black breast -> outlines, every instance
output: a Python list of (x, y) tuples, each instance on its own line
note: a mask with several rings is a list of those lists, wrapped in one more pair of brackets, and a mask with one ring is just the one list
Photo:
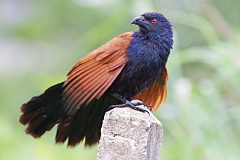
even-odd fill
[(165, 66), (167, 58), (163, 57), (164, 53), (162, 53), (161, 46), (158, 44), (146, 39), (144, 40), (141, 39), (137, 37), (136, 37), (132, 39), (132, 40), (127, 52), (127, 57), (128, 55), (129, 59), (126, 65), (121, 72), (109, 89), (108, 91), (111, 93), (116, 93), (128, 99), (136, 95), (144, 89), (150, 86), (158, 77), (161, 74), (162, 70)]

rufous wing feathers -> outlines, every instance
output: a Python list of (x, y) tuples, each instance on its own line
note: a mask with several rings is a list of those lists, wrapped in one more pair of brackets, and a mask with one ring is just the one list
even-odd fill
[(149, 105), (153, 107), (153, 111), (155, 111), (159, 108), (160, 104), (163, 104), (165, 102), (167, 94), (167, 89), (166, 87), (168, 78), (168, 74), (166, 68), (164, 68), (160, 77), (149, 87), (140, 92), (138, 95), (130, 99), (138, 99), (143, 101), (145, 103), (143, 104)]
[(100, 98), (103, 94), (110, 86), (119, 74), (125, 65), (129, 58), (125, 55), (132, 38), (133, 32), (128, 32), (120, 35), (103, 45), (95, 50), (91, 52), (79, 61), (71, 68), (67, 74), (68, 78), (65, 83), (64, 96), (66, 99), (66, 108), (68, 111), (68, 113), (72, 113), (80, 107), (86, 105), (90, 102), (95, 98)]

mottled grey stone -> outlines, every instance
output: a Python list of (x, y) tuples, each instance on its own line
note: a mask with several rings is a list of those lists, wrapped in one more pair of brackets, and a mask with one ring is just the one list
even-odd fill
[[(115, 108), (107, 112), (106, 113), (104, 118), (102, 127), (101, 132), (101, 137), (98, 148), (97, 160), (160, 160), (160, 148), (162, 143), (163, 129), (161, 124), (155, 117), (152, 113), (148, 114), (147, 112), (142, 112), (132, 109), (128, 107), (122, 108)], [(141, 107), (147, 109), (143, 106), (138, 106)]]

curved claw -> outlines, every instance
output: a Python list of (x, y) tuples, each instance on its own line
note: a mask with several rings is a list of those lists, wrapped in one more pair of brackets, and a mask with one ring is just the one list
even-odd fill
[(130, 102), (136, 106), (139, 105), (144, 105), (146, 107), (150, 110), (154, 109), (153, 108), (152, 106), (144, 104), (143, 101), (139, 100), (133, 100)]
[(148, 108), (153, 108), (150, 106), (146, 105), (141, 101), (135, 102), (137, 103), (127, 100), (126, 101), (124, 104), (111, 105), (109, 108), (109, 110), (114, 108), (129, 107), (136, 110), (143, 112), (147, 112), (150, 116), (149, 110), (144, 109), (140, 107), (137, 107), (137, 105), (143, 105), (147, 107)]

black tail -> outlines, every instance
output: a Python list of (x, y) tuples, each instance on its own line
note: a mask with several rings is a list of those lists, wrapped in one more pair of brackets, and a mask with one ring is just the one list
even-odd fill
[(98, 142), (100, 138), (100, 132), (105, 112), (107, 111), (110, 105), (120, 103), (120, 101), (107, 94), (105, 94), (99, 99), (95, 99), (90, 102), (87, 106), (82, 106), (75, 115), (69, 116), (64, 119), (58, 126), (58, 128), (56, 138), (56, 142), (58, 143), (62, 143), (66, 141), (68, 138), (68, 145), (71, 146), (75, 146), (85, 138), (85, 145), (91, 146), (92, 145)]
[(48, 89), (42, 94), (39, 96), (34, 97), (28, 102), (22, 105), (21, 108), (22, 114), (19, 120), (23, 125), (29, 124), (26, 130), (26, 133), (31, 135), (35, 138), (39, 137), (47, 131), (51, 130), (53, 126), (61, 121), (66, 115), (66, 114), (63, 107), (64, 103), (62, 99), (61, 95), (63, 91), (63, 82), (53, 86)]
[(72, 114), (71, 113), (67, 114), (67, 112), (64, 108), (64, 98), (62, 93), (64, 89), (63, 85), (64, 83), (62, 82), (51, 87), (39, 96), (34, 97), (28, 102), (22, 105), (21, 110), (23, 113), (20, 118), (20, 122), (25, 125), (28, 124), (26, 131), (26, 133), (31, 135), (35, 138), (39, 137), (47, 131), (51, 130), (54, 125), (59, 123), (56, 138), (56, 143), (64, 143), (68, 138), (68, 146), (75, 146), (85, 138), (85, 144), (90, 146), (98, 142), (100, 138), (100, 130), (102, 125), (102, 121), (105, 113), (108, 109), (110, 105), (122, 103), (118, 100), (107, 94), (105, 94), (99, 99), (95, 99), (90, 102), (87, 106), (81, 106), (76, 113)]

